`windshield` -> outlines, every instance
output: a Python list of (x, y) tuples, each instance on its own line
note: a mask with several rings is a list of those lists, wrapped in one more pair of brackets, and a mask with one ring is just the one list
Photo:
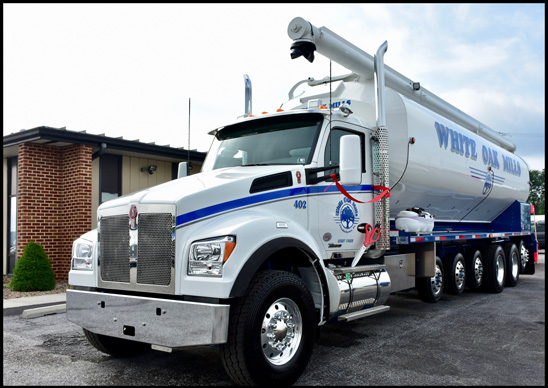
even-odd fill
[(257, 119), (243, 122), (222, 128), (216, 133), (214, 142), (203, 169), (217, 169), (227, 167), (261, 165), (302, 165), (310, 163), (323, 119), (323, 114), (310, 114), (286, 115)]

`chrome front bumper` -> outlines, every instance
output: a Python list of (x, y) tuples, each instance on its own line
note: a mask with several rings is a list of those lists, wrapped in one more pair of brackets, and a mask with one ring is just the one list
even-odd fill
[(188, 346), (218, 344), (225, 343), (227, 339), (229, 312), (229, 305), (200, 303), (143, 297), (74, 290), (67, 290), (67, 319), (72, 322), (94, 333), (131, 340), (174, 348)]

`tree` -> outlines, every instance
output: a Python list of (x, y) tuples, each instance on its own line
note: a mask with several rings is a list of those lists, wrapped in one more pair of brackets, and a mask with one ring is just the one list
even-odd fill
[(530, 193), (529, 197), (527, 201), (535, 206), (535, 214), (540, 215), (545, 214), (545, 168), (541, 171), (537, 170), (530, 170), (530, 180), (531, 184), (530, 189)]
[(10, 283), (10, 287), (15, 291), (45, 291), (52, 290), (55, 286), (55, 275), (49, 258), (41, 245), (32, 241), (30, 241), (25, 247), (22, 255), (17, 261), (13, 272), (13, 276)]

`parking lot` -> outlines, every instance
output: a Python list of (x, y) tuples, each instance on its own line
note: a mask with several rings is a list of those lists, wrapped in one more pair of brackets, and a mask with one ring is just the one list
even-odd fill
[[(534, 276), (522, 275), (516, 288), (505, 288), (501, 294), (489, 294), (466, 291), (460, 296), (444, 295), (438, 304), (421, 303), (415, 290), (391, 296), (387, 303), (392, 308), (383, 314), (342, 324), (322, 327), (309, 366), (296, 385), (427, 385), (432, 386), (455, 385), (545, 385), (545, 261), (543, 250)], [(87, 343), (80, 328), (66, 320), (65, 313), (26, 320), (18, 315), (4, 317), (3, 366), (3, 385), (184, 385), (234, 385), (223, 370), (218, 349), (214, 347), (191, 348), (171, 354), (153, 351), (144, 355), (122, 359), (116, 359), (101, 353)]]

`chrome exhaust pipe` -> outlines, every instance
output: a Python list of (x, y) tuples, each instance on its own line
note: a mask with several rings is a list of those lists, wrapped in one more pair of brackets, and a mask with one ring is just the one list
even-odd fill
[(248, 117), (248, 116), (252, 115), (252, 86), (251, 81), (248, 75), (246, 74), (244, 75), (245, 89), (245, 110), (244, 117)]

